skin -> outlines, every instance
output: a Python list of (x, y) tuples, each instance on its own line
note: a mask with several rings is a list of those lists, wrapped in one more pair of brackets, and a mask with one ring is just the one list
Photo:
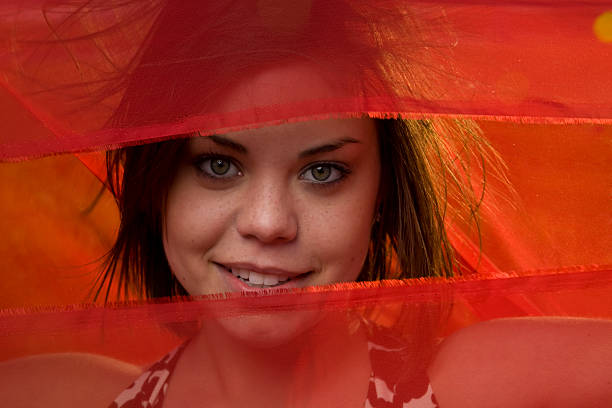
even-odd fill
[[(294, 278), (280, 287), (305, 287), (355, 280), (360, 272), (368, 249), (371, 228), (378, 198), (380, 167), (376, 129), (368, 119), (330, 119), (319, 121), (303, 122), (225, 134), (220, 137), (191, 138), (166, 199), (164, 246), (171, 270), (191, 295), (262, 289), (244, 287), (225, 267), (238, 266), (272, 274), (285, 274)], [(358, 406), (365, 398), (370, 368), (364, 333), (347, 333), (346, 325), (338, 324), (345, 317), (309, 311), (283, 312), (204, 322), (202, 332), (191, 341), (177, 365), (167, 397), (167, 406), (189, 406), (189, 402), (213, 399), (223, 406)], [(298, 396), (294, 382), (296, 377), (310, 378), (307, 394)], [(347, 397), (342, 391), (351, 387), (360, 390)], [(261, 394), (245, 393), (245, 389), (267, 391)], [(316, 348), (312, 348), (312, 337), (317, 337)]]
[[(229, 133), (220, 136), (192, 138), (181, 162), (177, 164), (176, 176), (169, 190), (166, 202), (163, 240), (165, 252), (171, 269), (188, 293), (193, 295), (250, 290), (244, 286), (240, 287), (219, 265), (293, 277), (306, 272), (310, 275), (286, 283), (284, 287), (301, 287), (355, 280), (361, 270), (368, 248), (371, 228), (376, 209), (380, 179), (380, 164), (376, 129), (371, 119), (329, 119), (293, 123)], [(332, 97), (338, 90), (313, 67), (302, 63), (289, 63), (265, 70), (225, 92), (218, 102), (218, 111), (238, 111), (246, 106), (263, 106), (276, 103), (292, 103), (318, 95), (322, 97)], [(223, 176), (211, 171), (211, 161), (221, 159), (229, 167)], [(330, 171), (327, 179), (315, 180), (312, 170), (317, 166)]]
[(18, 408), (61, 407), (65, 408), (92, 407), (108, 407), (109, 403), (142, 372), (142, 368), (104, 356), (82, 353), (57, 353), (36, 355), (0, 362), (0, 400), (3, 406)]
[(429, 378), (440, 406), (445, 408), (516, 407), (528, 408), (559, 407), (573, 408), (590, 407), (609, 408), (612, 394), (612, 320), (598, 319), (537, 317), (539, 318), (513, 318), (492, 320), (467, 327), (455, 333), (443, 342), (429, 370)]
[[(191, 139), (167, 198), (164, 237), (164, 246), (171, 269), (188, 292), (193, 295), (235, 291), (234, 278), (219, 266), (242, 266), (260, 271), (291, 276), (308, 273), (305, 277), (296, 278), (291, 286), (303, 287), (355, 280), (361, 269), (368, 249), (370, 233), (377, 200), (380, 172), (376, 131), (372, 122), (366, 119), (331, 119), (320, 121), (302, 122), (217, 136)], [(218, 159), (223, 163), (216, 172), (210, 168)]]
[[(168, 193), (164, 224), (164, 248), (171, 269), (184, 288), (192, 295), (258, 290), (241, 283), (228, 269), (246, 269), (276, 276), (287, 276), (292, 278), (278, 288), (291, 288), (322, 285), (355, 280), (361, 270), (368, 249), (370, 232), (376, 206), (380, 175), (380, 167), (376, 133), (373, 123), (366, 119), (331, 119), (289, 124), (216, 136), (191, 139)], [(278, 346), (314, 324), (319, 316), (304, 312), (266, 318), (250, 317), (225, 323), (226, 329), (247, 342), (265, 347)], [(216, 174), (210, 166), (221, 159), (225, 174)], [(322, 171), (325, 178), (316, 179), (317, 171)]]
[[(163, 240), (165, 252), (172, 272), (190, 295), (259, 290), (242, 284), (227, 269), (245, 269), (278, 276), (287, 275), (292, 279), (280, 287), (295, 288), (354, 281), (360, 273), (369, 247), (370, 233), (376, 211), (381, 173), (377, 134), (374, 123), (368, 119), (329, 119), (294, 123), (191, 139), (177, 169), (165, 203)], [(365, 398), (370, 368), (364, 333), (348, 333), (346, 325), (338, 324), (343, 317), (312, 311), (278, 313), (204, 322), (202, 332), (191, 341), (177, 365), (166, 401), (167, 406), (187, 406), (194, 401), (214, 400), (221, 406), (360, 406)], [(292, 101), (310, 95), (313, 90), (323, 95), (334, 93), (333, 88), (313, 71), (302, 65), (287, 65), (263, 72), (251, 81), (230, 91), (220, 103), (220, 109), (237, 110), (244, 103), (265, 103), (273, 95), (288, 95), (284, 90), (289, 86)], [(295, 378), (309, 378), (306, 395), (296, 395)], [(318, 339), (316, 348), (312, 349), (311, 335)], [(361, 390), (347, 395), (343, 389)], [(260, 394), (243, 390), (266, 390)]]

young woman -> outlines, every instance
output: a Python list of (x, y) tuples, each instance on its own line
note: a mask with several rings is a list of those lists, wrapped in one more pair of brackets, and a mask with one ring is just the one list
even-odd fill
[[(123, 223), (107, 269), (107, 277), (119, 272), (125, 284), (139, 289), (148, 296), (196, 295), (263, 290), (271, 288), (289, 289), (392, 277), (425, 276), (448, 274), (452, 263), (443, 225), (443, 203), (439, 202), (429, 158), (436, 136), (428, 122), (379, 121), (366, 118), (308, 121), (133, 147), (110, 154), (109, 179), (116, 180), (122, 163), (122, 186), (115, 185)], [(206, 322), (198, 335), (145, 374), (115, 400), (117, 408), (146, 401), (155, 406), (184, 406), (195, 401), (212, 401), (219, 406), (376, 406), (386, 399), (397, 403), (415, 401), (434, 407), (424, 367), (410, 360), (403, 368), (417, 387), (400, 396), (380, 388), (380, 381), (388, 382), (387, 390), (395, 390), (398, 379), (374, 366), (372, 349), (394, 346), (395, 359), (405, 359), (397, 340), (366, 323), (349, 332), (347, 324), (335, 314), (297, 311), (276, 315)], [(257, 103), (258, 97), (266, 98), (270, 83), (281, 89), (297, 82), (310, 92), (326, 93), (330, 85), (307, 65), (290, 64), (265, 71), (227, 94), (220, 102), (220, 110), (246, 93)], [(296, 371), (312, 380), (306, 393), (295, 394)], [(248, 388), (267, 390), (257, 395), (240, 391)], [(324, 332), (325, 341), (312, 341)], [(399, 264), (392, 269), (392, 258)], [(299, 363), (308, 354), (307, 363)]]
[[(120, 231), (105, 268), (105, 280), (118, 276), (119, 285), (148, 297), (261, 291), (270, 288), (297, 288), (341, 282), (450, 275), (455, 265), (444, 227), (448, 201), (466, 203), (469, 212), (475, 210), (465, 174), (458, 174), (455, 151), (449, 133), (484, 157), (487, 150), (475, 129), (463, 121), (443, 127), (443, 122), (382, 120), (359, 117), (301, 121), (198, 136), (121, 149), (109, 155), (109, 183), (118, 200), (121, 213)], [(610, 399), (611, 324), (603, 321), (550, 319), (492, 321), (466, 329), (444, 342), (433, 358), (433, 343), (423, 342), (421, 359), (405, 358), (403, 345), (415, 337), (401, 338), (363, 318), (356, 327), (347, 324), (356, 320), (330, 313), (302, 311), (203, 321), (197, 335), (144, 372), (122, 363), (88, 355), (47, 356), (5, 363), (2, 396), (8, 406), (110, 406), (116, 407), (261, 406), (407, 407), (574, 406), (603, 406)], [(122, 101), (111, 122), (115, 126), (141, 126), (203, 112), (240, 112), (242, 107), (267, 105), (271, 100), (295, 104), (313, 95), (336, 97), (356, 85), (360, 66), (379, 67), (380, 71), (368, 77), (394, 90), (396, 76), (391, 68), (359, 60), (383, 57), (381, 53), (350, 54), (356, 45), (340, 35), (335, 49), (343, 52), (330, 56), (300, 31), (326, 28), (334, 19), (313, 9), (311, 26), (298, 15), (289, 21), (236, 6), (225, 9), (230, 16), (245, 18), (244, 31), (228, 32), (223, 21), (211, 21), (212, 3), (205, 7), (169, 2), (158, 16), (138, 63), (127, 79)], [(194, 68), (205, 59), (215, 59), (211, 69), (202, 74)], [(210, 40), (216, 29), (236, 43)], [(270, 44), (270, 29), (274, 32), (273, 49), (257, 49), (262, 44)], [(290, 50), (298, 42), (304, 47), (298, 55)], [(222, 75), (234, 69), (241, 75)], [(590, 353), (583, 353), (588, 339)]]
[[(439, 141), (428, 122), (380, 121), (364, 118), (309, 121), (129, 148), (111, 155), (109, 174), (116, 180), (118, 162), (125, 163), (119, 202), (123, 223), (108, 271), (113, 271), (120, 257), (124, 279), (150, 296), (191, 295), (301, 287), (350, 281), (402, 277), (450, 273), (452, 262), (445, 237), (439, 184), (431, 162), (431, 150)], [(298, 313), (209, 322), (193, 340), (149, 371), (115, 400), (117, 408), (143, 401), (171, 406), (187, 406), (195, 401), (214, 401), (217, 406), (384, 406), (388, 404), (425, 406), (539, 406), (551, 403), (557, 406), (604, 405), (609, 393), (606, 385), (610, 353), (607, 337), (612, 327), (609, 322), (581, 320), (510, 320), (487, 323), (459, 333), (444, 344), (431, 366), (424, 366), (402, 355), (401, 339), (364, 321), (356, 331), (350, 331), (335, 317)], [(256, 100), (273, 83), (281, 89), (296, 82), (325, 94), (327, 85), (316, 73), (298, 64), (265, 71), (226, 96), (230, 104), (244, 92)], [(401, 364), (397, 372), (382, 364), (373, 350), (384, 348)], [(299, 362), (315, 333), (326, 333), (328, 339), (309, 352), (306, 364)], [(295, 394), (295, 367), (309, 380), (306, 394)], [(592, 355), (583, 352), (581, 343), (587, 339), (597, 352)], [(431, 344), (422, 342), (422, 355), (430, 355)], [(390, 267), (391, 256), (396, 256), (397, 270)], [(254, 395), (246, 390), (267, 390)], [(563, 361), (563, 371), (554, 369)]]
[[(580, 319), (514, 319), (486, 322), (463, 330), (446, 340), (432, 358), (425, 342), (423, 350), (428, 366), (405, 358), (406, 339), (363, 319), (355, 329), (335, 313), (288, 312), (204, 321), (197, 335), (143, 372), (136, 367), (103, 357), (79, 354), (39, 356), (3, 363), (2, 399), (12, 406), (109, 406), (114, 407), (263, 406), (288, 406), (381, 407), (397, 405), (425, 407), (537, 407), (551, 405), (562, 407), (605, 407), (610, 398), (611, 324), (607, 321)], [(394, 138), (418, 140), (423, 134), (398, 133), (381, 135), (377, 130), (389, 125), (406, 130), (407, 124), (359, 119), (333, 119), (296, 123), (126, 149), (121, 198), (123, 222), (129, 221), (127, 203), (131, 178), (151, 181), (146, 189), (161, 188), (160, 180), (152, 172), (168, 177), (167, 192), (157, 196), (141, 195), (131, 212), (143, 217), (139, 223), (159, 232), (135, 242), (140, 249), (155, 239), (167, 263), (156, 269), (147, 266), (147, 256), (134, 258), (144, 266), (131, 269), (152, 275), (140, 277), (147, 290), (165, 287), (195, 295), (237, 291), (260, 291), (270, 287), (299, 287), (355, 280), (366, 273), (376, 229), (391, 215), (382, 210), (393, 195), (382, 177), (393, 161), (384, 161), (385, 141)], [(174, 152), (173, 166), (167, 167), (157, 159)], [(125, 237), (135, 229), (120, 232), (117, 248)], [(165, 279), (173, 283), (154, 286)]]

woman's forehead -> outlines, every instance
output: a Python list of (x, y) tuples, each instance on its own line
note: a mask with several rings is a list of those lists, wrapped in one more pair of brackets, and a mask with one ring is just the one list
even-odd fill
[(196, 151), (209, 149), (213, 147), (221, 147), (226, 150), (242, 155), (254, 154), (258, 156), (268, 156), (280, 153), (301, 159), (323, 153), (342, 149), (344, 151), (377, 151), (378, 147), (376, 126), (373, 120), (368, 118), (355, 118), (343, 119), (334, 118), (330, 119), (303, 121), (234, 132), (219, 135), (191, 138), (189, 145), (191, 150)]
[(298, 62), (287, 62), (276, 66), (260, 70), (241, 81), (238, 81), (226, 91), (220, 94), (217, 106), (222, 111), (238, 111), (256, 106), (265, 106), (284, 105), (316, 99), (327, 99), (339, 96), (337, 81), (325, 77), (322, 70), (318, 69), (314, 63)]

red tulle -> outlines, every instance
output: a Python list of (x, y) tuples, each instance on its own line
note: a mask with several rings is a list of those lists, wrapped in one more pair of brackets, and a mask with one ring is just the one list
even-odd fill
[[(8, 382), (11, 359), (55, 353), (89, 353), (109, 357), (145, 368), (183, 344), (185, 355), (175, 372), (215, 383), (230, 371), (209, 366), (200, 370), (186, 364), (198, 344), (219, 345), (235, 331), (305, 326), (287, 334), (289, 347), (277, 349), (274, 360), (291, 366), (286, 405), (318, 401), (309, 392), (314, 377), (330, 375), (324, 363), (310, 364), (324, 353), (337, 357), (346, 373), (365, 369), (354, 357), (361, 343), (367, 344), (372, 375), (349, 395), (374, 406), (400, 406), (400, 398), (437, 406), (426, 373), (445, 337), (498, 318), (543, 317), (612, 319), (612, 251), (610, 200), (612, 120), (612, 11), (605, 1), (461, 1), (303, 1), (289, 7), (275, 0), (238, 2), (164, 1), (3, 1), (0, 15), (0, 162), (0, 228), (0, 359), (10, 363), (0, 367), (0, 382)], [(456, 277), (339, 284), (302, 290), (144, 301), (128, 298), (106, 305), (91, 300), (102, 258), (114, 243), (119, 219), (114, 199), (105, 186), (104, 150), (198, 134), (205, 135), (314, 119), (363, 116), (378, 118), (474, 119), (507, 167), (507, 181), (477, 170), (487, 187), (479, 212), (479, 232), (471, 224), (449, 217), (446, 228), (458, 262)], [(221, 103), (224, 94), (238, 90), (263, 72), (290, 64), (305, 65), (330, 84), (326, 92), (295, 80), (281, 79), (259, 94), (249, 94)], [(240, 359), (237, 349), (219, 347), (218, 361), (227, 368)], [(208, 39), (190, 48), (180, 46), (190, 34)], [(252, 405), (266, 404), (267, 393), (252, 392)], [(401, 353), (376, 355), (372, 350), (390, 349), (401, 343)], [(147, 379), (148, 397), (166, 395)], [(109, 397), (108, 404), (130, 385), (130, 380)], [(214, 392), (208, 404), (226, 401)], [(396, 392), (385, 395), (381, 381)], [(181, 402), (176, 393), (169, 393), (169, 401)], [(331, 401), (341, 397), (330, 390)]]

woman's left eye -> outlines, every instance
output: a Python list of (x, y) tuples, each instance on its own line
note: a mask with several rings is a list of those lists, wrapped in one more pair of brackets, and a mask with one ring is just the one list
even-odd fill
[(243, 175), (242, 173), (232, 160), (228, 158), (220, 156), (211, 156), (207, 157), (204, 157), (198, 160), (196, 164), (197, 169), (204, 175), (211, 178), (215, 178), (219, 179), (224, 178), (230, 178)]
[(348, 170), (335, 164), (322, 163), (318, 163), (309, 167), (301, 173), (300, 178), (309, 182), (322, 184), (327, 183), (332, 183), (341, 180), (348, 172)]

